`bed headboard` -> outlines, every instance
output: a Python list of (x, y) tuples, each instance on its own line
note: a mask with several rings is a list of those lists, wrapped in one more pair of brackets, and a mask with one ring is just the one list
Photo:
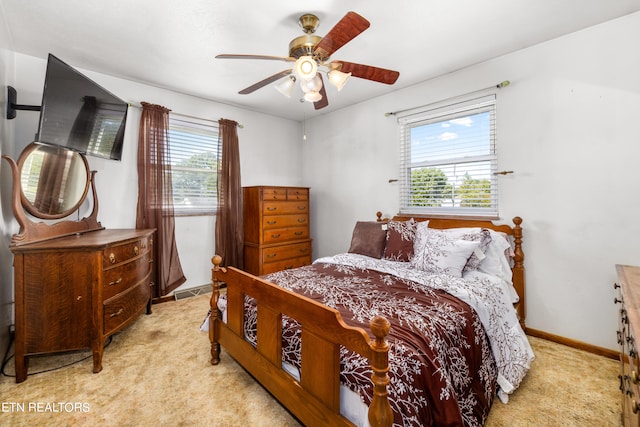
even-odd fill
[(522, 239), (523, 235), (521, 226), (522, 217), (513, 217), (513, 226), (505, 224), (496, 224), (489, 220), (485, 220), (454, 218), (425, 217), (397, 215), (390, 219), (384, 218), (381, 212), (376, 212), (377, 222), (385, 222), (390, 220), (397, 221), (407, 221), (413, 218), (416, 221), (423, 221), (428, 220), (430, 228), (442, 229), (470, 227), (477, 227), (490, 229), (504, 233), (511, 237), (514, 254), (512, 265), (512, 279), (513, 285), (519, 297), (519, 302), (514, 304), (521, 326), (525, 330), (526, 305), (525, 301), (526, 295), (524, 258), (524, 253), (522, 247)]

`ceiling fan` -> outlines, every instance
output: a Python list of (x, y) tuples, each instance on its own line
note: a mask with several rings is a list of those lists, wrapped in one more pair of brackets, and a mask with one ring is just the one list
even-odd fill
[(393, 84), (399, 78), (399, 72), (381, 68), (339, 60), (329, 61), (330, 56), (347, 43), (364, 31), (370, 26), (369, 21), (354, 12), (349, 12), (323, 37), (313, 35), (319, 24), (318, 16), (311, 14), (304, 14), (299, 19), (299, 23), (305, 34), (294, 39), (289, 43), (289, 56), (248, 55), (238, 54), (220, 54), (215, 58), (228, 59), (244, 59), (277, 60), (293, 63), (293, 66), (266, 78), (240, 91), (239, 94), (248, 94), (269, 84), (286, 77), (282, 82), (276, 85), (276, 89), (284, 95), (290, 97), (298, 79), (304, 94), (302, 101), (313, 102), (316, 111), (329, 105), (321, 72), (325, 72), (329, 81), (340, 91), (350, 76), (387, 84)]

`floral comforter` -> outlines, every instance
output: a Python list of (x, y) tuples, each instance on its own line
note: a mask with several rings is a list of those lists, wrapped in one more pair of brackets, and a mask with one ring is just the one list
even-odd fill
[[(478, 273), (461, 279), (445, 275), (428, 275), (421, 271), (408, 267), (408, 263), (381, 260), (353, 254), (342, 254), (317, 260), (313, 265), (274, 273), (265, 277), (269, 281), (318, 301), (339, 311), (346, 324), (369, 330), (369, 320), (378, 314), (391, 321), (391, 331), (388, 337), (390, 369), (389, 397), (395, 414), (394, 426), (453, 425), (479, 426), (484, 423), (497, 390), (505, 403), (508, 395), (516, 389), (525, 375), (533, 358), (531, 348), (519, 324), (509, 296), (500, 280)], [(341, 382), (360, 395), (365, 403), (369, 405), (372, 391), (371, 371), (365, 358), (341, 348)], [(285, 318), (283, 322), (283, 361), (299, 368), (300, 335), (294, 320)], [(247, 339), (255, 341), (255, 314), (246, 316), (245, 325)]]

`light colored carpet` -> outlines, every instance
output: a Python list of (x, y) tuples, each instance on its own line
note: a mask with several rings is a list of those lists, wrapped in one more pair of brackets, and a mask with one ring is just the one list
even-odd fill
[[(89, 352), (31, 358), (28, 380), (16, 385), (14, 377), (0, 376), (0, 425), (95, 426), (299, 426), (298, 422), (284, 409), (223, 351), (220, 364), (214, 367), (210, 363), (208, 335), (198, 330), (209, 304), (209, 294), (153, 306), (154, 313), (149, 316), (143, 315), (129, 327), (115, 336), (105, 351), (102, 372), (93, 375), (91, 358), (63, 368), (39, 374), (33, 373), (86, 357)], [(620, 393), (617, 387), (618, 362), (536, 338), (530, 338), (537, 357), (532, 368), (521, 387), (506, 406), (496, 399), (486, 426), (618, 426), (620, 417)], [(4, 367), (7, 374), (13, 374), (13, 359)]]

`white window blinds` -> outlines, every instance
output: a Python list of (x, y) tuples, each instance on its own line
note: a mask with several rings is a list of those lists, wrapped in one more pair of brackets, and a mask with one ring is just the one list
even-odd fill
[(401, 206), (400, 211), (404, 214), (417, 214), (498, 217), (498, 192), (496, 175), (497, 157), (495, 140), (496, 106), (495, 93), (481, 97), (423, 110), (399, 117), (401, 132)]
[(217, 206), (217, 174), (219, 158), (218, 146), (219, 142), (219, 128), (217, 122), (195, 119), (170, 114), (169, 123), (169, 140), (170, 148), (174, 210), (176, 215), (187, 215), (210, 214), (215, 213)]

